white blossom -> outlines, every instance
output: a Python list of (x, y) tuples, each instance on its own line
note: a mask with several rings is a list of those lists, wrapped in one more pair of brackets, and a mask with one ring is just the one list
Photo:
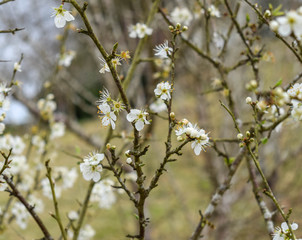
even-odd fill
[(203, 129), (200, 129), (197, 134), (194, 141), (191, 145), (192, 149), (193, 149), (195, 154), (198, 155), (200, 154), (201, 150), (205, 151), (205, 147), (208, 146), (209, 146), (209, 140), (208, 133), (207, 135)]
[(27, 227), (27, 223), (29, 216), (29, 214), (23, 204), (19, 202), (15, 202), (15, 204), (13, 206), (11, 211), (13, 215), (14, 215), (16, 219), (16, 223), (18, 224), (21, 229), (25, 229)]
[(53, 8), (55, 12), (53, 13), (51, 17), (54, 17), (54, 22), (56, 27), (59, 28), (63, 28), (65, 25), (67, 20), (68, 22), (74, 20), (74, 18), (70, 13), (70, 12), (64, 9), (63, 10), (63, 5), (61, 5), (57, 8)]
[(163, 100), (169, 100), (171, 97), (171, 84), (170, 86), (169, 82), (162, 82), (158, 84), (157, 85), (157, 86), (155, 90), (154, 89), (155, 96), (161, 98)]
[(105, 115), (99, 117), (102, 119), (102, 125), (106, 126), (111, 125), (112, 129), (115, 129), (115, 122), (117, 118), (115, 114), (111, 110), (110, 106), (106, 103), (105, 103), (98, 105), (99, 112)]
[(287, 92), (291, 98), (296, 98), (300, 100), (302, 100), (302, 84), (300, 83), (295, 83)]
[(82, 172), (84, 179), (88, 181), (93, 180), (94, 182), (98, 182), (99, 181), (101, 177), (101, 173), (103, 169), (100, 163), (104, 158), (104, 154), (96, 153), (91, 153), (86, 157), (84, 158), (84, 162), (80, 164), (80, 171)]
[(64, 136), (65, 132), (65, 124), (62, 122), (56, 122), (51, 125), (51, 130), (50, 139), (53, 139), (58, 138)]
[(91, 201), (94, 201), (99, 203), (99, 207), (101, 208), (108, 209), (116, 202), (116, 197), (114, 193), (114, 189), (111, 187), (115, 184), (114, 183), (112, 180), (108, 179), (104, 179), (96, 184), (95, 185), (93, 189), (91, 197)]
[(189, 25), (191, 22), (193, 18), (192, 14), (189, 10), (188, 8), (182, 7), (184, 8), (176, 7), (171, 13), (171, 17), (172, 21), (176, 24), (179, 23), (185, 25)]
[(31, 206), (35, 206), (34, 207), (35, 212), (40, 213), (42, 213), (44, 210), (44, 204), (42, 200), (31, 194), (31, 195), (28, 196), (28, 202)]
[(14, 70), (20, 72), (22, 72), (21, 65), (17, 62), (15, 62), (14, 65)]
[(291, 103), (293, 104), (293, 108), (291, 112), (291, 115), (295, 120), (302, 121), (302, 104), (301, 102), (296, 100), (292, 100)]
[(168, 42), (167, 40), (162, 44), (160, 44), (155, 47), (155, 49), (153, 49), (155, 52), (155, 56), (159, 56), (161, 58), (168, 58), (168, 55), (172, 55), (171, 54), (173, 50), (173, 49), (168, 46)]
[(214, 5), (210, 5), (210, 8), (209, 6), (208, 11), (212, 17), (215, 17), (220, 18), (221, 16), (220, 12)]
[(148, 113), (143, 111), (144, 110), (132, 109), (131, 108), (130, 113), (127, 114), (127, 117), (126, 117), (129, 122), (135, 122), (135, 129), (136, 127), (137, 131), (141, 131), (144, 127), (145, 124), (150, 124), (150, 123), (146, 118), (148, 115)]
[(298, 37), (300, 37), (302, 33), (302, 16), (297, 13), (298, 12), (293, 11), (289, 11), (285, 16), (283, 16), (276, 18), (276, 22), (277, 21), (279, 25), (278, 29), (278, 33), (282, 36), (285, 37), (289, 36), (292, 32)]
[(147, 35), (151, 35), (153, 31), (153, 29), (148, 27), (146, 24), (140, 23), (135, 24), (137, 25), (133, 25), (129, 26), (128, 31), (129, 29), (129, 37), (132, 38), (143, 38)]
[(160, 113), (158, 112), (166, 111), (167, 109), (167, 107), (164, 101), (160, 98), (159, 97), (156, 101), (151, 104), (150, 105), (150, 110), (155, 113)]
[(61, 66), (69, 67), (70, 66), (72, 61), (76, 55), (76, 52), (71, 50), (69, 51), (67, 51), (63, 53), (60, 57), (58, 64)]

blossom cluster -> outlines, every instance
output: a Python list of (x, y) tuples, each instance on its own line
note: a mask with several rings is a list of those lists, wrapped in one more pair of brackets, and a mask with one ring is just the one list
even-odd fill
[(97, 183), (96, 183), (92, 191), (91, 200), (93, 202), (98, 202), (99, 204), (98, 206), (101, 208), (108, 209), (116, 202), (116, 198), (113, 187), (114, 183), (112, 180), (109, 179), (105, 179), (101, 181)]
[(195, 126), (186, 119), (181, 120), (183, 121), (178, 122), (177, 128), (175, 132), (178, 137), (176, 138), (180, 141), (184, 140), (182, 136), (182, 135), (186, 135), (186, 137), (193, 141), (192, 142), (191, 146), (194, 151), (195, 155), (200, 155), (201, 150), (205, 151), (205, 147), (209, 146), (209, 140), (208, 133), (206, 134), (204, 130), (199, 128), (196, 123)]
[(132, 38), (143, 38), (148, 35), (151, 35), (153, 31), (153, 29), (148, 27), (146, 24), (141, 23), (137, 23), (134, 25), (129, 26), (128, 31), (129, 29), (129, 37)]
[(97, 102), (98, 106), (97, 105), (99, 117), (102, 121), (102, 125), (105, 126), (111, 125), (112, 129), (115, 129), (115, 121), (117, 120), (117, 116), (121, 111), (125, 109), (124, 105), (121, 101), (112, 99), (112, 98), (108, 90), (104, 88), (102, 92), (100, 92), (101, 94), (100, 98)]
[(270, 27), (273, 31), (277, 32), (283, 37), (287, 37), (291, 35), (292, 34), (294, 34), (297, 39), (301, 41), (302, 35), (302, 7), (299, 7), (296, 11), (292, 10), (288, 12), (283, 16), (277, 17), (276, 20), (272, 20), (270, 23)]
[(291, 99), (292, 107), (291, 115), (295, 120), (302, 121), (302, 83), (295, 83), (287, 92), (289, 95)]
[[(283, 222), (281, 225), (281, 227), (277, 227), (272, 235), (273, 236), (273, 240), (291, 240), (293, 239), (289, 230), (289, 228), (286, 222)], [(293, 223), (289, 225), (291, 225), (291, 229), (294, 231), (298, 229), (298, 225), (297, 223)], [(296, 239), (298, 240), (302, 240), (302, 239)]]

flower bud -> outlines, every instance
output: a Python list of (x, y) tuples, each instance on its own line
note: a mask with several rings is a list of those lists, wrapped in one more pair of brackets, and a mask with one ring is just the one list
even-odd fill
[(252, 102), (252, 98), (251, 97), (247, 97), (245, 101), (246, 101), (247, 104), (251, 104)]
[(182, 142), (184, 139), (182, 136), (178, 136), (177, 139), (178, 142)]
[(125, 151), (125, 156), (129, 158), (130, 156), (130, 150), (126, 150), (128, 151)]
[(243, 134), (239, 133), (238, 135), (237, 133), (237, 139), (242, 140), (243, 138)]
[(244, 143), (240, 143), (239, 146), (240, 148), (244, 147)]
[(175, 120), (175, 113), (173, 112), (170, 113), (170, 118), (173, 120)]
[(181, 25), (180, 23), (177, 23), (176, 26), (177, 29), (180, 29)]
[(271, 16), (271, 11), (267, 9), (264, 13), (264, 17), (267, 18)]
[(251, 135), (249, 131), (246, 131), (246, 135), (249, 139), (250, 135)]
[(171, 24), (169, 27), (170, 32), (171, 31), (175, 30), (174, 29), (174, 28)]
[(107, 142), (106, 147), (108, 150), (111, 148), (111, 144), (109, 143), (108, 144)]
[(188, 27), (186, 26), (185, 25), (182, 29), (183, 32), (188, 30)]
[(130, 157), (126, 159), (126, 163), (129, 164), (133, 163), (132, 162), (132, 159)]

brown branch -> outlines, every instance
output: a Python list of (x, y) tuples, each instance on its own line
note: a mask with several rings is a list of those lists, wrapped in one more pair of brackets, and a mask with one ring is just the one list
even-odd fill
[(3, 33), (10, 33), (14, 35), (16, 33), (14, 32), (20, 31), (26, 29), (24, 28), (15, 28), (15, 29), (1, 30), (0, 29), (0, 34)]
[(10, 178), (3, 174), (2, 176), (7, 183), (11, 189), (13, 191), (9, 191), (11, 195), (15, 196), (24, 206), (34, 219), (43, 233), (45, 237), (46, 240), (53, 240), (52, 236), (50, 234), (44, 224), (40, 218), (36, 213), (34, 210), (34, 206), (31, 206), (21, 194), (17, 189), (14, 184), (11, 178)]

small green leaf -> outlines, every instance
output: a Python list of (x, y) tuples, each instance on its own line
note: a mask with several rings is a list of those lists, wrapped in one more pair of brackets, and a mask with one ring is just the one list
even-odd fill
[(75, 146), (75, 151), (77, 155), (81, 155), (81, 148), (79, 146)]
[(281, 77), (277, 82), (273, 88), (275, 88), (281, 85), (283, 80)]
[(266, 138), (262, 138), (261, 141), (262, 144), (266, 144), (268, 142), (268, 138), (264, 137)]
[(250, 18), (249, 14), (246, 14), (246, 22), (249, 23), (250, 22)]

